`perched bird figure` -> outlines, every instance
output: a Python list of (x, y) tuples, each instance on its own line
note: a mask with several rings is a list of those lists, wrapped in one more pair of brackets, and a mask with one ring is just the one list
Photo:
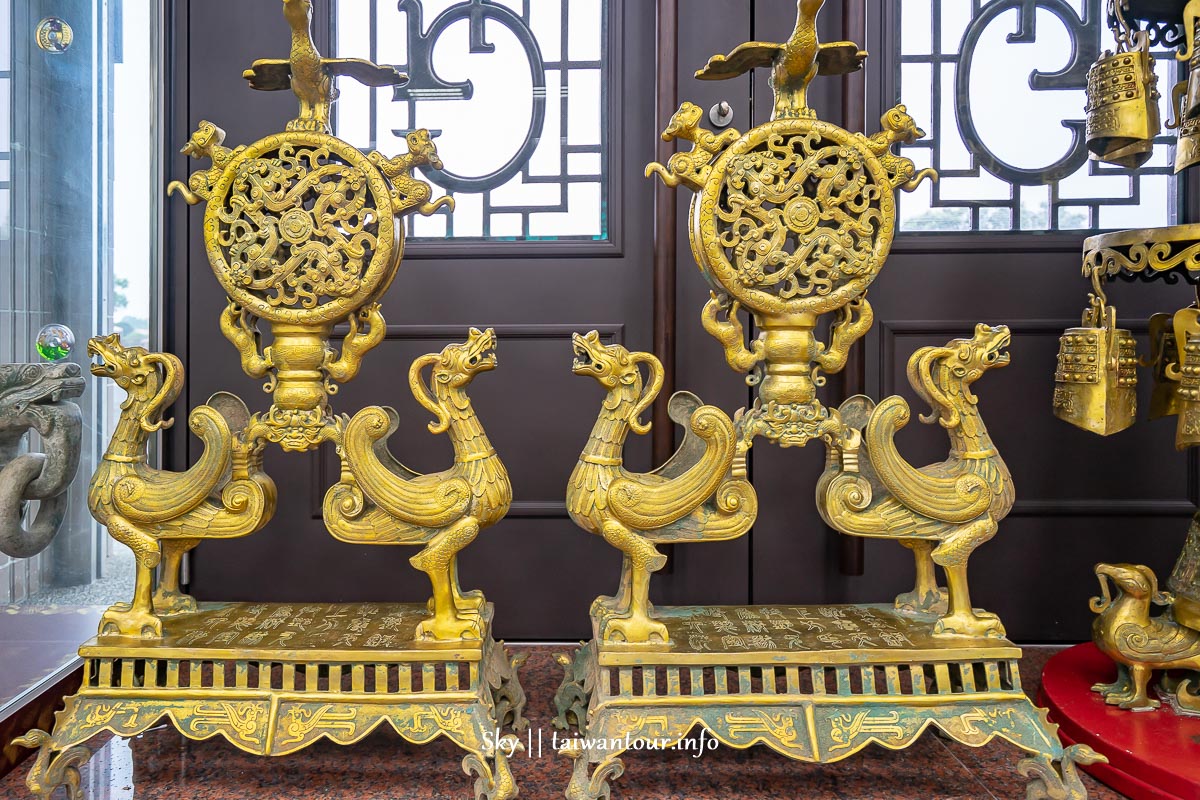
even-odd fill
[(338, 96), (332, 80), (337, 76), (346, 75), (368, 86), (374, 87), (404, 84), (408, 78), (392, 67), (378, 65), (363, 59), (323, 58), (314, 45), (311, 29), (312, 13), (312, 0), (283, 0), (284, 15), (291, 29), (291, 50), (289, 59), (257, 59), (243, 75), (253, 89), (269, 91), (292, 89), (300, 103), (300, 115), (286, 126), (288, 131), (329, 132), (329, 106)]
[(727, 55), (714, 55), (703, 69), (696, 73), (696, 78), (703, 80), (721, 80), (736, 77), (754, 68), (771, 67), (770, 84), (775, 94), (774, 119), (793, 117), (815, 117), (815, 112), (808, 106), (806, 94), (808, 86), (817, 75), (836, 76), (860, 70), (868, 54), (852, 42), (820, 43), (815, 21), (826, 0), (797, 0), (797, 20), (791, 36), (785, 43), (744, 42)]
[[(1170, 613), (1150, 617), (1151, 604), (1169, 607), (1173, 602), (1171, 595), (1160, 591), (1154, 572), (1147, 566), (1127, 564), (1103, 564), (1096, 564), (1095, 571), (1100, 581), (1102, 595), (1091, 599), (1090, 608), (1099, 615), (1093, 622), (1093, 640), (1101, 651), (1118, 665), (1118, 679), (1110, 684), (1096, 684), (1090, 688), (1102, 695), (1106, 703), (1130, 710), (1143, 711), (1159, 708), (1160, 701), (1148, 695), (1148, 682), (1156, 670), (1187, 670), (1188, 677), (1176, 690), (1184, 704), (1194, 710), (1199, 703), (1189, 697), (1188, 686), (1194, 691), (1200, 664), (1200, 633), (1176, 622)], [(1109, 579), (1117, 589), (1115, 597), (1110, 593)]]
[[(342, 541), (375, 544), (425, 545), (409, 562), (429, 576), (432, 586), (431, 617), (418, 623), (417, 637), (441, 641), (482, 638), (481, 610), (485, 602), (481, 591), (463, 592), (459, 585), (457, 555), (485, 528), (504, 518), (511, 504), (512, 490), (507, 471), (489, 440), (466, 392), (475, 375), (496, 368), (494, 330), (471, 329), (466, 343), (448, 345), (440, 353), (424, 355), (411, 364), (409, 385), (417, 401), (437, 418), (428, 426), (432, 433), (448, 433), (454, 448), (454, 463), (444, 471), (421, 475), (402, 465), (387, 449), (387, 439), (396, 429), (399, 419), (395, 409), (372, 406), (361, 410), (346, 424), (342, 444), (344, 478), (328, 490), (324, 503), (324, 518), (331, 534)], [(428, 384), (421, 374), (427, 366), (433, 369)]]
[[(687, 429), (683, 443), (670, 461), (650, 473), (632, 473), (623, 467), (623, 447), (629, 430), (644, 435), (651, 426), (638, 420), (662, 387), (663, 371), (660, 362), (650, 353), (631, 353), (619, 344), (604, 345), (595, 330), (585, 336), (573, 335), (574, 374), (594, 377), (607, 391), (600, 413), (566, 488), (569, 516), (583, 529), (598, 534), (624, 554), (620, 591), (616, 597), (598, 597), (592, 612), (603, 617), (602, 639), (630, 643), (669, 642), (666, 626), (652, 618), (648, 594), (650, 574), (663, 568), (667, 557), (656, 549), (655, 543), (715, 541), (737, 538), (748, 530), (756, 517), (757, 498), (750, 483), (730, 476), (737, 438), (733, 422), (719, 408), (703, 405), (696, 396), (682, 391), (671, 398), (670, 416)], [(644, 363), (650, 371), (649, 387), (644, 387), (640, 367)]]
[[(91, 374), (113, 380), (127, 393), (112, 439), (92, 479), (87, 499), (93, 517), (108, 528), (110, 535), (133, 550), (137, 563), (133, 603), (115, 603), (101, 618), (100, 633), (143, 638), (162, 637), (161, 617), (196, 611), (195, 600), (179, 591), (179, 573), (183, 555), (204, 539), (243, 537), (262, 528), (274, 515), (276, 486), (262, 470), (261, 447), (240, 441), (250, 413), (237, 397), (220, 392), (190, 413), (189, 427), (204, 442), (205, 450), (189, 470), (179, 473), (152, 468), (146, 463), (148, 436), (173, 424), (162, 415), (182, 390), (183, 368), (176, 356), (121, 345), (119, 334), (90, 339), (86, 352), (98, 360), (91, 366)], [(164, 560), (161, 582), (153, 593), (154, 570)]]
[[(817, 484), (817, 506), (827, 524), (845, 534), (897, 540), (915, 553), (917, 579), (914, 591), (897, 597), (896, 606), (903, 611), (941, 614), (934, 627), (935, 635), (1004, 636), (1004, 630), (996, 615), (972, 609), (967, 582), (967, 561), (974, 549), (991, 538), (1011, 508), (1015, 497), (1011, 476), (982, 421), (971, 385), (989, 369), (1008, 364), (1009, 328), (978, 325), (972, 339), (956, 339), (945, 346), (920, 348), (908, 361), (908, 377), (913, 388), (934, 410), (921, 420), (945, 427), (951, 446), (948, 459), (919, 469), (908, 464), (897, 450), (893, 437), (911, 418), (907, 402), (900, 396), (889, 397), (873, 408), (870, 399), (856, 395), (838, 409), (844, 430), (841, 439), (831, 438), (826, 469)], [(948, 578), (948, 594), (937, 586), (934, 565), (943, 566)]]

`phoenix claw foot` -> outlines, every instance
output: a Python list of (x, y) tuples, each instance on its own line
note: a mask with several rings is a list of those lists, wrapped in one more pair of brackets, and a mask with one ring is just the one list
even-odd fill
[(99, 631), (103, 635), (114, 635), (137, 638), (162, 638), (162, 620), (151, 612), (136, 610), (124, 604), (117, 604), (110, 608), (102, 614)]
[(1128, 669), (1125, 665), (1117, 664), (1117, 677), (1115, 681), (1107, 684), (1103, 683), (1096, 683), (1091, 687), (1091, 691), (1099, 693), (1106, 699), (1111, 695), (1128, 693), (1132, 691), (1132, 684)]
[(939, 587), (934, 592), (919, 592), (915, 590), (898, 595), (895, 599), (894, 605), (897, 610), (905, 613), (920, 614), (944, 614), (948, 606), (948, 593), (945, 588)]
[(952, 613), (939, 618), (935, 624), (933, 632), (935, 636), (960, 636), (980, 638), (1003, 638), (1006, 634), (1005, 630), (997, 615), (989, 612), (975, 610), (970, 613)]
[(670, 642), (670, 636), (665, 625), (645, 615), (635, 613), (625, 617), (614, 617), (607, 619), (603, 627), (603, 639), (610, 641), (621, 641), (632, 644), (639, 643), (659, 642), (664, 644)]
[(198, 607), (194, 597), (180, 592), (169, 592), (160, 590), (155, 592), (153, 599), (153, 607), (156, 615), (161, 617), (195, 613)]

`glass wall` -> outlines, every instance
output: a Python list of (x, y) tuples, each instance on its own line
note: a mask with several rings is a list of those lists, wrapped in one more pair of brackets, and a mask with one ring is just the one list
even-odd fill
[[(158, 123), (159, 7), (155, 0), (0, 0), (0, 362), (38, 361), (34, 345), (39, 330), (48, 323), (66, 324), (77, 340), (69, 359), (82, 365), (87, 387), (79, 401), (83, 414), (82, 459), (70, 494), (71, 508), (54, 542), (32, 559), (12, 559), (0, 554), (0, 609), (0, 637), (8, 654), (19, 655), (22, 641), (35, 636), (47, 663), (25, 664), (15, 678), (9, 664), (0, 667), (0, 711), (16, 690), (36, 684), (36, 673), (70, 661), (78, 644), (93, 633), (100, 609), (131, 593), (133, 565), (129, 550), (112, 542), (87, 511), (86, 486), (119, 411), (116, 385), (90, 377), (85, 346), (88, 337), (117, 330), (126, 344), (155, 345), (153, 310), (158, 270)], [(62, 647), (45, 647), (45, 642), (62, 642)]]

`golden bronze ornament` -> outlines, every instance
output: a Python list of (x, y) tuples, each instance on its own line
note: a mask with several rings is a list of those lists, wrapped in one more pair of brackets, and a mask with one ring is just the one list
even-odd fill
[(1196, 680), (1200, 675), (1200, 632), (1180, 624), (1168, 613), (1151, 615), (1152, 605), (1171, 607), (1174, 598), (1160, 591), (1155, 573), (1146, 566), (1126, 564), (1099, 564), (1094, 568), (1101, 584), (1101, 595), (1091, 599), (1091, 609), (1098, 615), (1093, 624), (1093, 638), (1098, 647), (1118, 665), (1117, 679), (1111, 684), (1097, 684), (1091, 688), (1102, 695), (1106, 703), (1130, 710), (1158, 709), (1160, 701), (1148, 695), (1148, 685), (1154, 671), (1181, 670), (1189, 677), (1168, 682), (1170, 695), (1176, 706), (1200, 713), (1200, 696), (1197, 692)]
[[(773, 119), (744, 132), (703, 130), (700, 106), (683, 102), (662, 136), (692, 145), (645, 172), (693, 191), (689, 231), (693, 255), (711, 290), (701, 324), (721, 345), (728, 365), (757, 387), (758, 400), (730, 417), (684, 391), (670, 399), (670, 417), (687, 431), (677, 454), (652, 473), (627, 473), (622, 456), (627, 435), (648, 430), (642, 416), (662, 386), (661, 366), (652, 355), (601, 342), (597, 333), (575, 336), (573, 371), (599, 381), (607, 395), (567, 489), (567, 507), (576, 524), (620, 549), (625, 557), (617, 596), (597, 598), (591, 609), (592, 638), (574, 653), (557, 657), (565, 672), (555, 699), (555, 727), (580, 731), (563, 752), (574, 762), (566, 793), (571, 800), (608, 799), (626, 750), (676, 745), (698, 726), (721, 742), (740, 749), (761, 743), (795, 760), (826, 763), (849, 757), (871, 744), (904, 749), (930, 726), (973, 747), (1000, 737), (1033, 754), (1018, 767), (1029, 778), (1028, 797), (1081, 800), (1087, 794), (1075, 766), (1105, 760), (1086, 747), (1063, 748), (1055, 727), (1021, 690), (1015, 648), (996, 616), (972, 607), (965, 569), (971, 551), (994, 535), (1015, 498), (1011, 479), (981, 420), (971, 384), (985, 372), (1007, 362), (1008, 328), (978, 326), (973, 337), (918, 351), (910, 362), (910, 381), (951, 439), (948, 460), (917, 470), (899, 456), (892, 435), (909, 420), (904, 400), (854, 397), (832, 410), (816, 397), (825, 375), (843, 369), (850, 347), (869, 330), (874, 316), (864, 294), (886, 260), (895, 231), (895, 190), (913, 190), (934, 173), (891, 151), (924, 135), (902, 104), (884, 114), (881, 133), (866, 137), (818, 119), (806, 96), (810, 80), (859, 68), (865, 55), (853, 43), (820, 44), (814, 23), (824, 0), (798, 0), (796, 29), (785, 44), (750, 42), (712, 60), (696, 77), (717, 80), (768, 66), (775, 97)], [(648, 578), (667, 561), (658, 543), (718, 540), (741, 535), (754, 521), (758, 501), (747, 479), (749, 448), (758, 435), (784, 446), (802, 446), (817, 438), (827, 445), (826, 470), (817, 487), (818, 504), (827, 522), (848, 535), (891, 537), (915, 551), (917, 587), (888, 605), (730, 606), (650, 606)], [(751, 313), (760, 335), (748, 343), (739, 313)], [(822, 314), (834, 314), (825, 342), (815, 335)], [(947, 570), (949, 591), (937, 587), (935, 565)]]
[[(356, 543), (424, 545), (409, 563), (429, 575), (433, 588), (430, 618), (422, 621), (416, 631), (417, 638), (436, 640), (480, 639), (485, 631), (480, 615), (484, 600), (481, 591), (463, 592), (458, 583), (457, 554), (485, 528), (505, 517), (511, 503), (512, 491), (506, 470), (487, 437), (466, 392), (475, 375), (496, 368), (495, 331), (471, 329), (467, 343), (449, 345), (438, 354), (424, 355), (412, 363), (408, 382), (418, 402), (437, 417), (428, 427), (432, 433), (447, 433), (454, 447), (454, 463), (448, 470), (423, 476), (406, 468), (387, 451), (386, 440), (395, 431), (399, 416), (394, 409), (374, 406), (358, 411), (345, 427), (340, 453), (344, 478), (329, 489), (324, 502), (324, 519), (331, 534), (343, 541)], [(432, 371), (428, 383), (422, 373), (427, 367)]]
[[(957, 339), (942, 347), (926, 347), (915, 352), (908, 362), (908, 377), (915, 393), (931, 404), (932, 412), (921, 420), (943, 426), (951, 440), (948, 459), (917, 470), (902, 458), (893, 439), (897, 431), (906, 425), (912, 413), (902, 396), (889, 397), (876, 406), (864, 396), (849, 398), (838, 411), (850, 433), (830, 448), (831, 455), (817, 488), (818, 509), (829, 526), (851, 535), (894, 539), (915, 553), (917, 581), (914, 590), (895, 599), (899, 610), (940, 614), (932, 632), (936, 636), (1004, 637), (1005, 630), (996, 615), (973, 609), (967, 585), (967, 559), (978, 546), (991, 539), (1014, 503), (1013, 480), (983, 422), (971, 386), (985, 371), (1008, 364), (1009, 328), (979, 325), (972, 339)], [(934, 565), (944, 568), (948, 581), (948, 593), (937, 586)]]
[[(696, 76), (708, 79), (728, 78), (770, 62), (777, 100), (773, 119), (742, 134), (729, 128), (718, 135), (700, 128), (700, 108), (685, 101), (663, 133), (664, 140), (688, 140), (694, 148), (647, 167), (646, 176), (657, 175), (669, 186), (683, 185), (697, 193), (691, 205), (692, 252), (714, 291), (701, 316), (705, 330), (722, 344), (728, 364), (758, 386), (759, 401), (740, 418), (735, 474), (744, 478), (745, 452), (758, 435), (787, 446), (799, 446), (835, 431), (838, 424), (815, 397), (822, 373), (841, 371), (851, 345), (869, 329), (873, 316), (864, 293), (886, 259), (895, 231), (895, 188), (913, 191), (926, 178), (937, 179), (934, 170), (917, 170), (911, 160), (891, 153), (893, 147), (925, 136), (902, 104), (888, 111), (881, 120), (883, 131), (869, 137), (817, 119), (805, 101), (807, 84), (818, 74), (838, 74), (860, 66), (864, 56), (853, 43), (818, 44), (813, 24), (822, 2), (800, 1), (796, 29), (786, 45), (747, 43), (726, 56), (717, 56)], [(762, 334), (747, 347), (738, 313), (743, 308), (752, 314)], [(814, 333), (820, 314), (837, 312), (828, 343), (819, 341)]]
[[(650, 574), (662, 569), (668, 559), (654, 544), (729, 540), (745, 534), (757, 515), (757, 497), (748, 481), (730, 476), (737, 439), (733, 422), (717, 407), (703, 405), (696, 396), (686, 392), (675, 393), (669, 405), (671, 419), (685, 427), (684, 441), (671, 459), (651, 473), (631, 473), (623, 467), (624, 444), (629, 431), (646, 434), (651, 424), (639, 420), (658, 394), (663, 378), (662, 366), (651, 353), (630, 353), (620, 344), (604, 345), (595, 330), (584, 336), (575, 333), (573, 372), (594, 378), (607, 391), (595, 425), (567, 486), (567, 507), (573, 521), (584, 530), (601, 536), (624, 555), (618, 594), (599, 598), (592, 606), (593, 617), (601, 620), (598, 634), (605, 642), (671, 644), (665, 624), (653, 618), (648, 596)], [(641, 365), (648, 369), (649, 385), (644, 387)]]
[[(495, 368), (495, 333), (471, 329), (468, 340), (415, 361), (409, 382), (418, 401), (438, 418), (429, 430), (447, 433), (455, 445), (455, 462), (447, 472), (417, 476), (387, 451), (385, 438), (396, 428), (396, 411), (373, 405), (351, 417), (334, 414), (329, 398), (358, 373), (364, 357), (387, 333), (379, 301), (400, 267), (404, 215), (452, 204), (414, 174), (420, 166), (442, 167), (427, 130), (407, 134), (408, 152), (394, 158), (362, 152), (327, 132), (333, 76), (346, 75), (379, 86), (404, 80), (394, 69), (355, 60), (321, 58), (311, 44), (311, 0), (282, 0), (294, 36), (290, 61), (259, 61), (245, 74), (255, 89), (293, 88), (301, 103), (300, 115), (284, 131), (230, 150), (219, 127), (203, 120), (183, 150), (211, 165), (168, 187), (191, 204), (205, 203), (203, 237), (211, 268), (228, 297), (218, 327), (236, 349), (244, 373), (262, 380), (273, 401), (267, 411), (252, 414), (240, 398), (221, 391), (190, 412), (188, 425), (205, 447), (193, 466), (181, 474), (152, 468), (147, 462), (149, 439), (173, 423), (165, 414), (184, 386), (184, 366), (174, 355), (123, 346), (117, 334), (89, 341), (93, 375), (113, 380), (127, 393), (112, 440), (91, 482), (88, 506), (113, 537), (133, 549), (138, 567), (133, 600), (105, 611), (98, 635), (83, 646), (84, 684), (58, 715), (52, 733), (34, 730), (16, 743), (39, 749), (27, 781), (30, 791), (47, 800), (58, 786), (77, 787), (88, 739), (104, 731), (130, 737), (167, 718), (185, 736), (197, 740), (219, 735), (253, 755), (286, 755), (322, 739), (350, 745), (385, 723), (409, 742), (425, 743), (444, 735), (462, 748), (477, 800), (512, 800), (518, 793), (507, 760), (520, 744), (502, 728), (523, 729), (525, 696), (515, 673), (521, 663), (492, 638), (493, 606), (479, 593), (459, 589), (456, 557), (481, 529), (503, 518), (512, 500), (508, 477), (471, 407), (466, 388), (477, 373)], [(324, 505), (327, 528), (341, 540), (359, 543), (425, 545), (411, 562), (430, 576), (434, 595), (428, 603), (198, 603), (180, 588), (181, 558), (204, 539), (248, 536), (271, 521), (278, 489), (263, 469), (264, 450), (272, 442), (291, 452), (311, 451), (326, 441), (336, 445), (343, 468)]]

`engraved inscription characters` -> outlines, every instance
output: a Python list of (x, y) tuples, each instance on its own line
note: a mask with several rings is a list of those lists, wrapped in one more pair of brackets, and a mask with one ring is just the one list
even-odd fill
[(684, 619), (666, 619), (668, 627), (681, 634), (672, 638), (694, 652), (862, 648), (899, 649), (915, 647), (905, 621), (872, 607), (835, 606), (781, 607), (700, 607), (686, 609)]
[(194, 648), (241, 648), (250, 647), (273, 648), (340, 647), (370, 649), (393, 649), (414, 640), (415, 627), (427, 614), (423, 606), (371, 604), (354, 605), (334, 604), (279, 605), (273, 604), (232, 603), (204, 609), (198, 614), (172, 621), (167, 627), (164, 645)]

